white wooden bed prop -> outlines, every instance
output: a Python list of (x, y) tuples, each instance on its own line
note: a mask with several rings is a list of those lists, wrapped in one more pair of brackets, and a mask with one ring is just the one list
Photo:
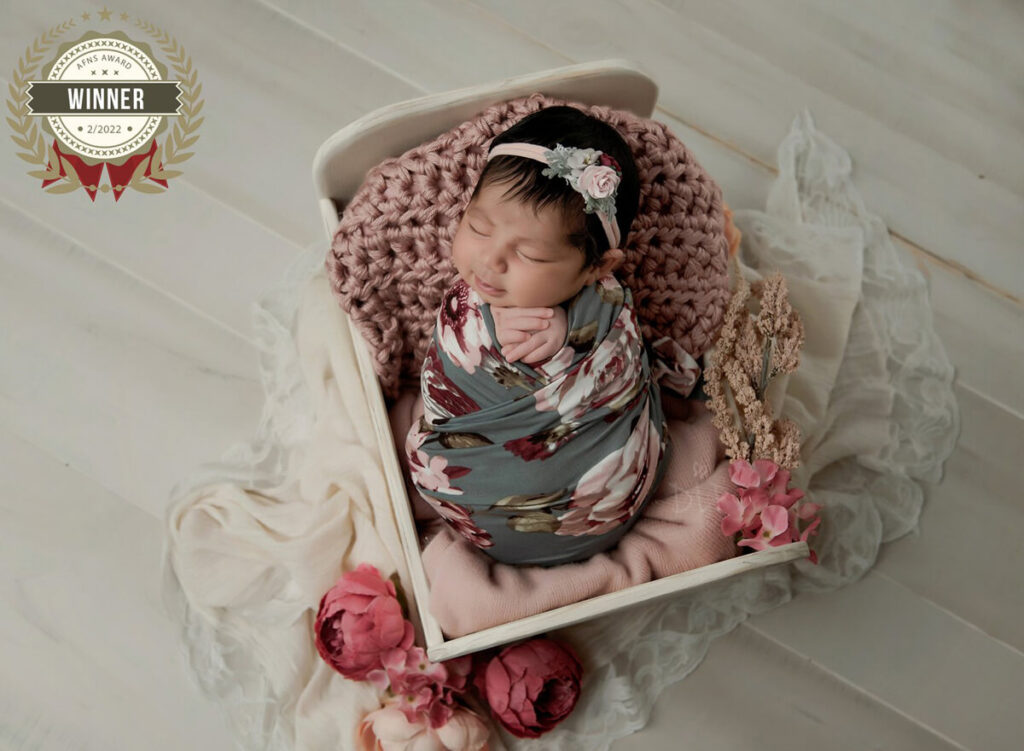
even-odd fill
[[(607, 60), (570, 66), (397, 103), (371, 112), (336, 132), (321, 145), (313, 161), (313, 176), (318, 201), (328, 239), (333, 238), (342, 210), (361, 185), (367, 171), (387, 157), (398, 155), (469, 119), (491, 104), (537, 92), (580, 102), (628, 110), (643, 117), (651, 117), (657, 97), (657, 85), (634, 64), (620, 60)], [(808, 543), (798, 542), (738, 557), (582, 601), (450, 640), (446, 639), (428, 609), (429, 589), (420, 554), (418, 538), (401, 468), (392, 439), (384, 398), (366, 344), (348, 316), (360, 375), (366, 393), (390, 498), (373, 499), (383, 519), (393, 512), (405, 556), (405, 571), (399, 563), (399, 577), (410, 603), (410, 616), (423, 637), (430, 660), (441, 661), (574, 624), (640, 604), (687, 592), (750, 571), (783, 564), (809, 556)]]

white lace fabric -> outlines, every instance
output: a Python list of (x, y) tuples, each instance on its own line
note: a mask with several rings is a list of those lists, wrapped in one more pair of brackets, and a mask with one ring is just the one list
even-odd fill
[[(753, 572), (682, 598), (665, 600), (564, 629), (557, 636), (575, 645), (584, 663), (584, 685), (579, 704), (566, 721), (538, 740), (518, 739), (495, 729), (491, 748), (599, 751), (644, 726), (661, 691), (698, 667), (711, 641), (752, 615), (776, 608), (801, 591), (828, 591), (856, 581), (873, 565), (880, 545), (915, 529), (923, 500), (920, 481), (937, 482), (959, 432), (959, 415), (952, 388), (953, 369), (933, 328), (925, 280), (894, 248), (883, 221), (869, 211), (853, 183), (848, 153), (815, 129), (808, 112), (799, 114), (778, 150), (779, 173), (763, 211), (736, 210), (733, 219), (743, 234), (739, 267), (750, 280), (780, 269), (808, 329), (800, 369), (772, 387), (780, 411), (800, 424), (804, 437), (804, 464), (793, 478), (823, 510), (822, 534), (812, 540), (821, 560)], [(266, 402), (257, 435), (177, 485), (168, 509), (163, 566), (165, 607), (179, 624), (195, 677), (205, 692), (223, 704), (244, 750), (313, 751), (353, 747), (357, 722), (378, 704), (373, 688), (343, 679), (317, 657), (311, 626), (321, 596), (343, 571), (365, 560), (387, 574), (403, 565), (394, 520), (375, 511), (373, 498), (385, 498), (385, 481), (347, 327), (323, 275), (324, 245), (299, 256), (279, 286), (260, 299), (255, 316)]]

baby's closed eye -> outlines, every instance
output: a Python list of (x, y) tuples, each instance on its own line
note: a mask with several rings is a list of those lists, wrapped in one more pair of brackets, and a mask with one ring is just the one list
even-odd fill
[(549, 259), (536, 257), (528, 254), (521, 249), (517, 251), (520, 256), (526, 260), (536, 263), (548, 263), (551, 261)]

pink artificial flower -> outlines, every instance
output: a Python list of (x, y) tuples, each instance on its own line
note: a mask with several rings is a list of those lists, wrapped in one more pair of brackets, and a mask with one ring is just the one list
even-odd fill
[(761, 514), (761, 529), (754, 538), (740, 540), (738, 546), (748, 546), (755, 550), (763, 550), (767, 547), (783, 545), (792, 542), (788, 511), (784, 507), (776, 505), (769, 505)]
[[(809, 502), (805, 502), (796, 509), (792, 511), (798, 519), (805, 521), (812, 519), (821, 510), (822, 506), (819, 504)], [(820, 519), (816, 520), (820, 522)]]
[(817, 529), (821, 522), (821, 518), (816, 518), (808, 527), (804, 529), (800, 536), (800, 541), (807, 541), (810, 535), (816, 533)]
[[(761, 459), (751, 463), (744, 460), (733, 460), (729, 467), (730, 478), (737, 487), (737, 494), (725, 493), (719, 498), (718, 509), (724, 515), (721, 524), (722, 532), (727, 536), (739, 534), (741, 538), (737, 544), (757, 550), (789, 543), (797, 540), (806, 541), (821, 523), (815, 516), (822, 506), (812, 503), (796, 504), (804, 498), (803, 490), (788, 487), (791, 476), (789, 471), (778, 466), (775, 462)], [(812, 550), (809, 556), (812, 562), (817, 563), (817, 554)], [(813, 521), (800, 532), (801, 525), (813, 519)]]
[(795, 488), (788, 488), (790, 477), (790, 473), (787, 469), (778, 468), (773, 477), (769, 482), (766, 489), (771, 498), (771, 502), (776, 505), (780, 505), (786, 508), (790, 508), (795, 503), (804, 497), (803, 491)]
[(754, 531), (760, 523), (757, 519), (757, 512), (746, 497), (739, 497), (731, 493), (723, 493), (717, 503), (717, 508), (724, 516), (721, 523), (721, 528), (724, 535), (732, 536), (738, 533), (747, 534)]
[(314, 626), (315, 643), (319, 654), (325, 661), (347, 678), (354, 680), (364, 680), (371, 671), (381, 667), (383, 655), (393, 649), (407, 650), (412, 646), (414, 635), (412, 624), (405, 620), (392, 582), (384, 580), (374, 566), (364, 563), (352, 571), (346, 572), (332, 588), (327, 591), (321, 600)]
[(422, 648), (414, 646), (408, 650), (394, 649), (387, 653), (382, 660), (383, 667), (388, 675), (390, 690), (398, 699), (398, 706), (404, 711), (411, 723), (421, 713), (430, 717), (432, 726), (436, 727), (446, 721), (451, 711), (445, 712), (443, 706), (443, 685), (447, 679), (447, 671), (441, 664), (431, 662)]
[(476, 686), (490, 706), (493, 714), (509, 732), (518, 737), (536, 738), (550, 730), (568, 716), (574, 708), (579, 698), (582, 667), (572, 649), (553, 640), (540, 638), (507, 647), (490, 660), (482, 674), (477, 675)]
[(460, 693), (465, 690), (469, 680), (472, 669), (473, 662), (472, 655), (467, 655), (460, 657), (451, 659), (442, 663), (447, 672), (447, 678), (445, 682), (445, 689), (455, 693)]
[[(800, 522), (811, 521), (804, 529), (799, 538), (800, 541), (808, 542), (810, 536), (817, 533), (817, 529), (821, 523), (820, 517), (816, 516), (823, 506), (819, 504), (807, 502), (802, 504), (797, 508), (790, 508), (789, 511), (791, 522), (791, 528), (795, 530), (799, 528)], [(818, 557), (816, 551), (811, 549), (809, 556), (811, 563), (818, 564)]]
[(472, 662), (471, 657), (466, 656), (440, 663), (431, 662), (422, 648), (414, 646), (408, 650), (393, 649), (382, 657), (382, 668), (370, 672), (366, 678), (381, 694), (388, 690), (395, 701), (391, 704), (404, 712), (410, 723), (426, 717), (433, 728), (439, 727), (449, 720), (454, 710), (456, 695), (465, 689)]
[[(821, 523), (821, 518), (816, 516), (817, 512), (822, 508), (819, 504), (810, 503), (806, 503), (801, 505), (796, 514), (799, 520), (806, 521), (813, 520), (803, 531), (800, 536), (800, 541), (807, 541), (810, 536), (817, 533), (817, 529)], [(816, 560), (816, 556), (812, 556)]]
[(745, 460), (739, 459), (730, 462), (729, 471), (731, 481), (740, 488), (758, 488), (765, 487), (772, 481), (779, 469), (777, 464), (769, 460), (757, 460), (752, 464)]
[(585, 168), (580, 175), (578, 184), (581, 191), (597, 199), (604, 198), (612, 195), (619, 183), (620, 178), (614, 169), (609, 166), (599, 165), (590, 165)]
[(803, 523), (815, 521), (804, 529), (805, 534), (820, 524), (820, 519), (815, 518), (817, 513), (821, 508), (820, 504), (810, 503), (803, 503), (798, 506), (794, 505), (788, 509), (791, 530), (797, 530), (801, 527)]
[(485, 722), (479, 716), (467, 709), (457, 707), (444, 725), (434, 729), (422, 718), (411, 720), (397, 707), (388, 705), (369, 713), (362, 721), (357, 729), (356, 744), (357, 751), (488, 751), (489, 731)]

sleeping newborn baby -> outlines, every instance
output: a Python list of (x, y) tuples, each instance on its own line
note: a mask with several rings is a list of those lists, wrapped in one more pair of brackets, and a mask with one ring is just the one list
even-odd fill
[(415, 488), (454, 529), (496, 560), (512, 564), (553, 565), (586, 559), (615, 545), (630, 528), (656, 490), (666, 463), (666, 432), (659, 388), (653, 377), (630, 293), (611, 273), (624, 259), (619, 240), (627, 235), (640, 197), (637, 173), (628, 145), (612, 127), (571, 107), (551, 107), (525, 118), (493, 140), (487, 162), (453, 239), (452, 256), (460, 278), (444, 296), (420, 378), (425, 415), (410, 429), (405, 446)]

